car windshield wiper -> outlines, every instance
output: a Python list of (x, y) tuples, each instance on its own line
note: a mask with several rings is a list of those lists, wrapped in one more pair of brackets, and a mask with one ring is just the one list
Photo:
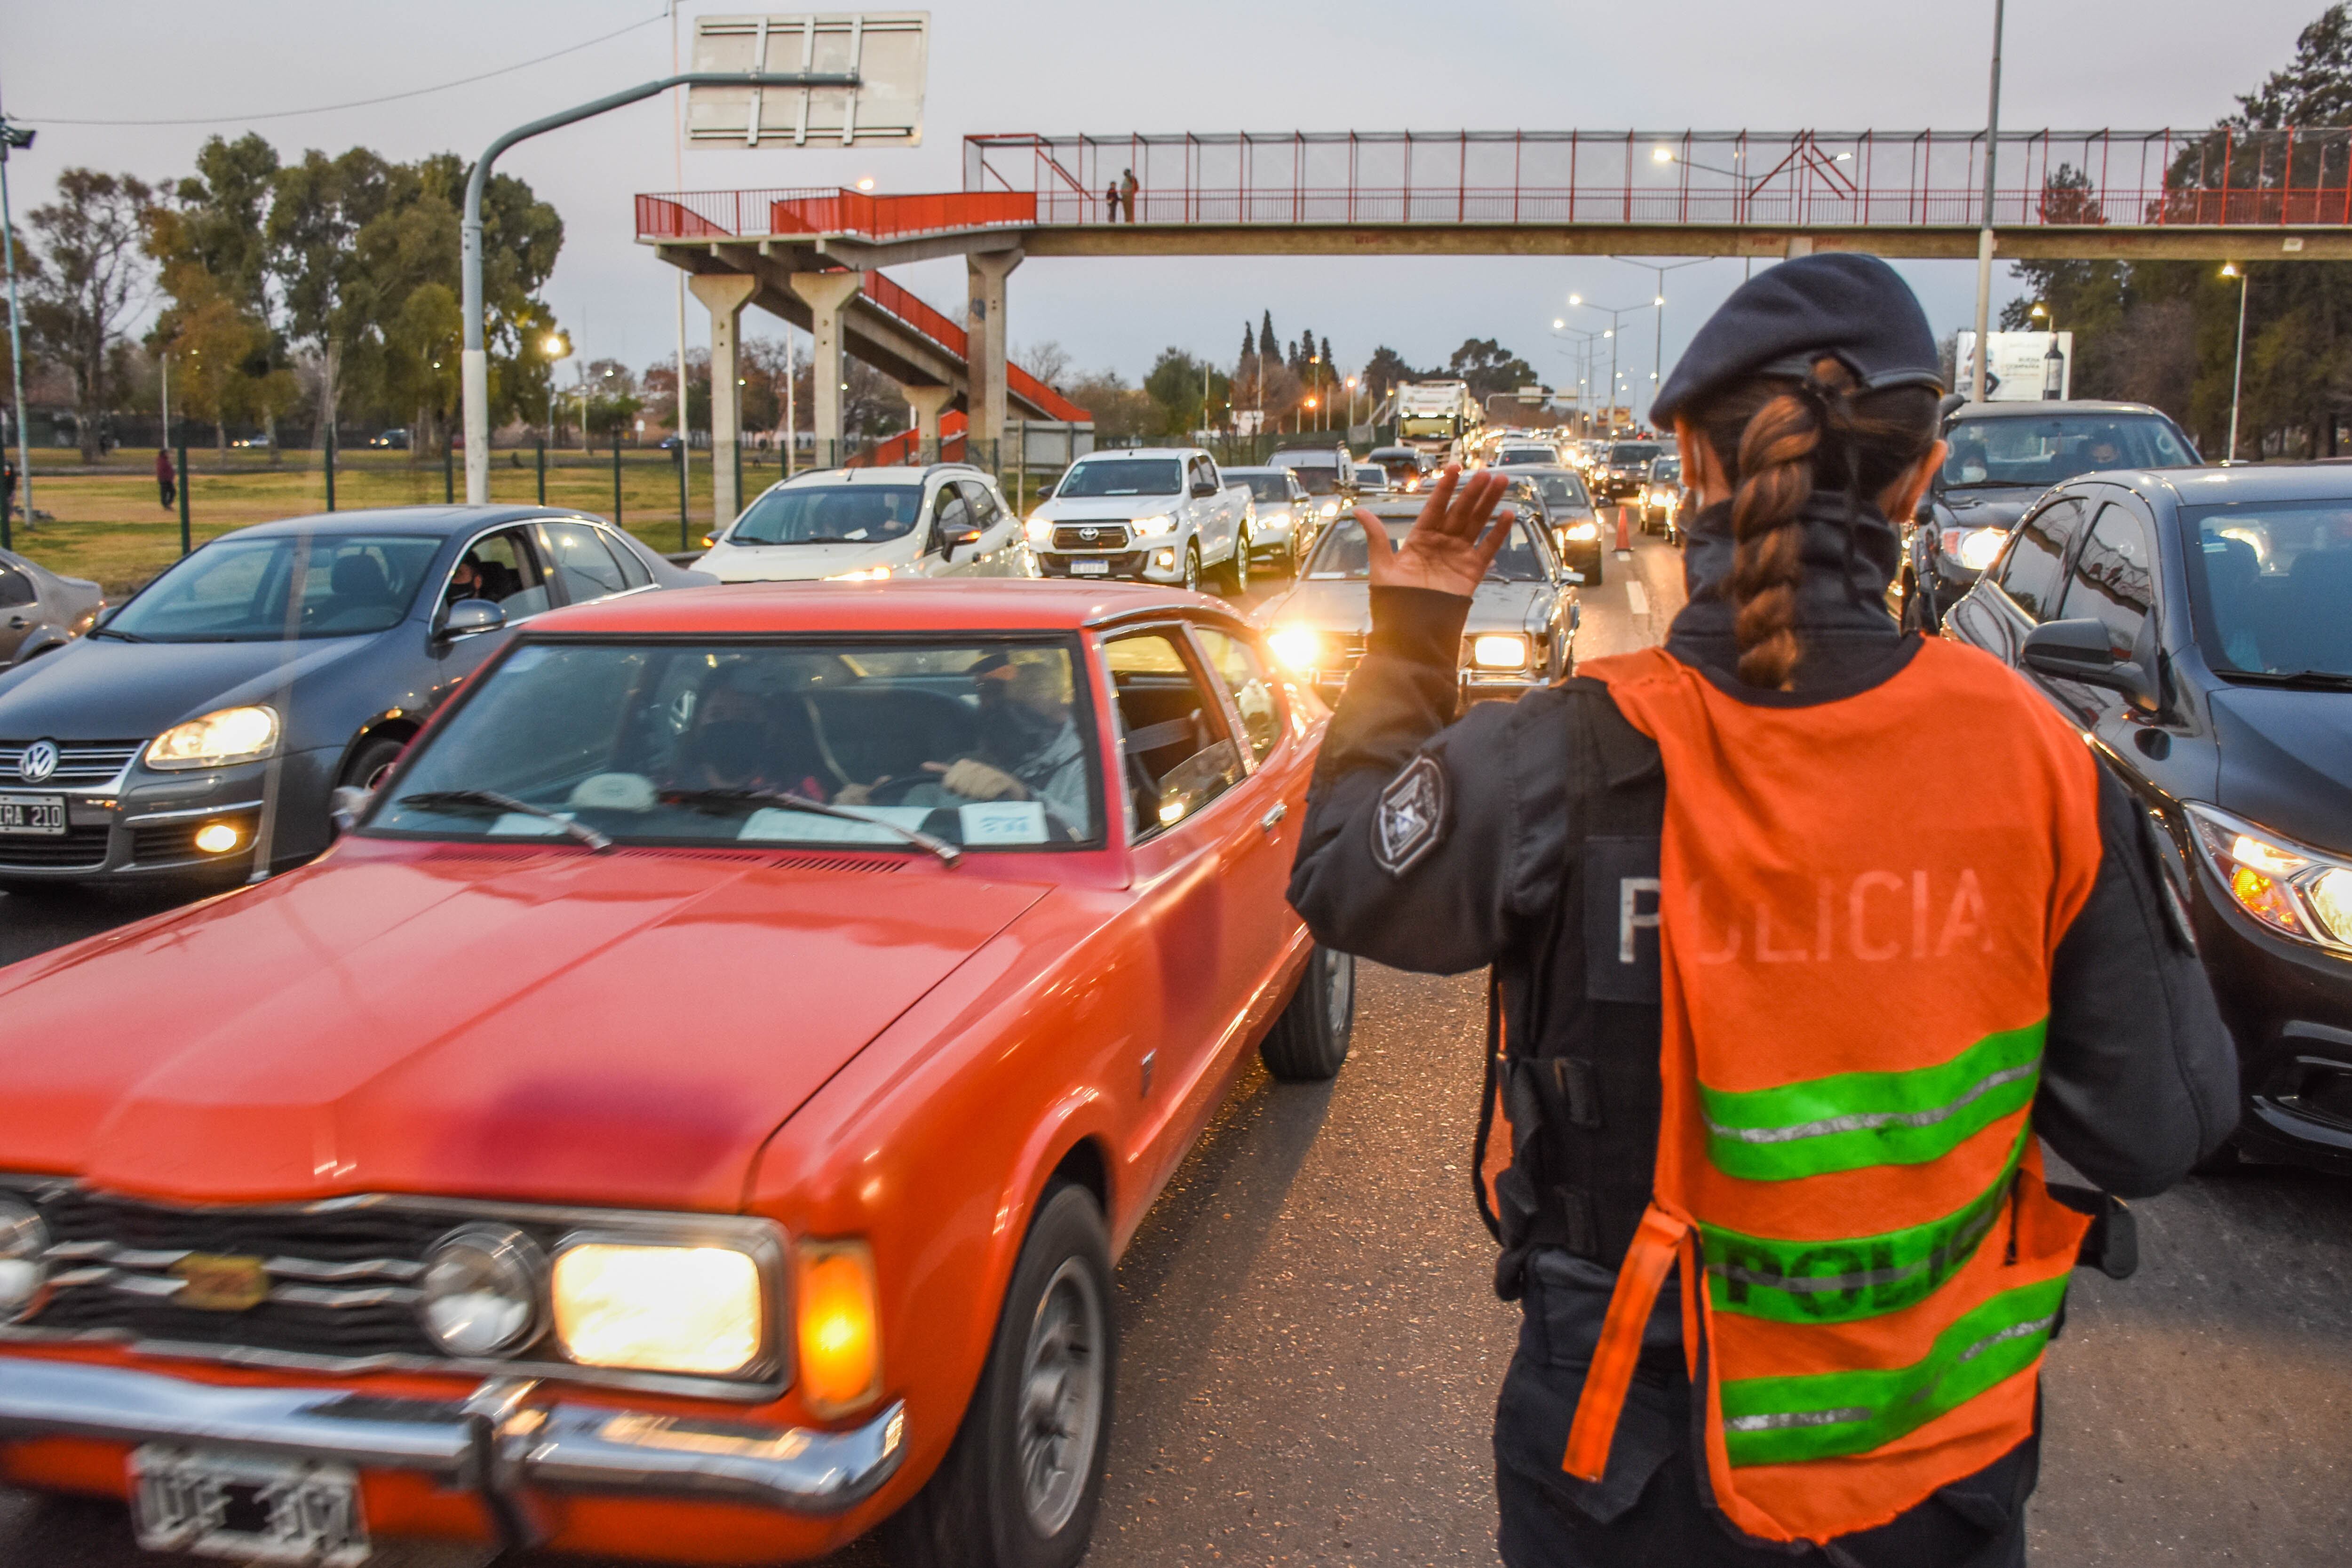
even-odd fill
[[(2041, 481), (2027, 479), (1989, 479), (1981, 480), (1948, 483), (1938, 488), (1945, 492), (1987, 489), (2029, 489), (2048, 488)], [(2063, 481), (2052, 480), (2049, 485)]]
[(554, 823), (568, 836), (596, 852), (611, 848), (613, 842), (607, 836), (548, 808), (536, 805), (497, 792), (481, 789), (458, 789), (414, 793), (398, 797), (397, 805), (430, 811), (462, 814), (493, 812), (525, 815)]
[(2282, 687), (2332, 690), (2352, 690), (2352, 674), (2315, 669), (2294, 671), (2249, 671), (2231, 669), (2220, 672), (2229, 680)]
[(876, 826), (938, 857), (945, 866), (955, 867), (962, 857), (963, 850), (941, 839), (855, 810), (835, 806), (787, 791), (750, 788), (707, 788), (694, 790), (664, 792), (663, 799), (692, 809), (719, 812), (730, 806), (758, 805), (793, 810)]
[(105, 637), (136, 643), (147, 642), (152, 640), (141, 636), (106, 626), (94, 627), (88, 635), (93, 637)]

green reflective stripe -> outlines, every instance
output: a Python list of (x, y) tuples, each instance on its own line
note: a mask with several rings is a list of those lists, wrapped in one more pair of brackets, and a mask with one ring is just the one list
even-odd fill
[(1941, 1416), (2034, 1363), (2054, 1326), (2068, 1280), (2063, 1276), (2002, 1293), (1966, 1314), (1939, 1334), (1927, 1357), (1903, 1369), (1748, 1379), (1722, 1384), (1720, 1392), (1728, 1457), (1732, 1466), (1796, 1463), (1870, 1452)]
[(1840, 1074), (1760, 1090), (1732, 1092), (1699, 1086), (1711, 1163), (1727, 1174), (1750, 1180), (1786, 1180), (1885, 1164), (1918, 1164), (1938, 1158), (1983, 1128), (2029, 1105), (2035, 1092), (2046, 1019), (2020, 1028), (1989, 1035), (1944, 1064), (1906, 1072)]
[(1969, 1259), (2000, 1218), (2032, 1130), (2023, 1126), (2000, 1174), (1984, 1191), (1950, 1215), (1908, 1228), (1845, 1240), (1801, 1241), (1758, 1237), (1700, 1222), (1701, 1245), (1713, 1310), (1786, 1322), (1807, 1323), (1849, 1322), (1899, 1310), (1925, 1299)]

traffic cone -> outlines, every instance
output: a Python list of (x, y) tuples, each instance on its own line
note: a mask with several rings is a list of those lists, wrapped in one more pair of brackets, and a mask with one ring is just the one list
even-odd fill
[(1626, 507), (1621, 503), (1617, 509), (1617, 535), (1615, 553), (1619, 560), (1630, 559), (1632, 552), (1629, 525)]

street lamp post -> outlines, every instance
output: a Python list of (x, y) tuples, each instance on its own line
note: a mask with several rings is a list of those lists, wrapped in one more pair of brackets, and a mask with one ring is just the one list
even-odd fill
[(2036, 302), (2030, 310), (2030, 317), (2045, 321), (2049, 341), (2043, 359), (2043, 377), (2042, 398), (2046, 401), (2062, 400), (2066, 389), (2066, 369), (2053, 313), (2045, 302)]
[(1999, 119), (2001, 49), (2006, 0), (1996, 0), (1990, 86), (1983, 197), (1979, 242), (1975, 328), (1976, 349), (1971, 374), (1970, 401), (1980, 404), (1985, 400), (1989, 344), (1990, 285), (1995, 237), (1993, 225)]
[(2237, 458), (2241, 398), (2250, 274), (2248, 270), (2231, 261), (2225, 264), (2221, 276), (2236, 278), (2241, 283), (2241, 307), (2238, 320), (2235, 361), (2227, 454), (2227, 460), (2233, 461)]
[(1621, 308), (1601, 307), (1585, 302), (1580, 295), (1571, 294), (1568, 301), (1570, 306), (1609, 314), (1612, 319), (1611, 328), (1602, 335), (1611, 342), (1611, 374), (1608, 392), (1610, 402), (1609, 435), (1615, 435), (1614, 411), (1619, 374), (1618, 338), (1619, 324), (1623, 315), (1656, 308), (1663, 303), (1662, 297), (1654, 299), (1652, 303)]
[(1652, 392), (1653, 404), (1663, 376), (1663, 331), (1664, 307), (1666, 302), (1664, 293), (1664, 279), (1666, 272), (1700, 264), (1705, 258), (1664, 265), (1636, 261), (1622, 257), (1612, 257), (1612, 260), (1654, 271), (1657, 279), (1654, 300), (1657, 311)]
[(554, 366), (572, 353), (571, 346), (565, 334), (552, 331), (543, 338), (540, 345), (542, 353), (550, 363), (550, 375), (547, 401), (546, 426), (548, 445), (553, 445), (552, 409), (556, 395)]
[[(6, 179), (7, 154), (11, 149), (28, 149), (34, 142), (36, 131), (12, 124), (0, 114), (0, 243), (4, 243), (9, 308), (9, 327), (14, 387), (14, 419), (19, 456), (17, 489), (29, 531), (34, 518), (32, 480), (23, 373), (24, 359), (17, 280), (13, 241), (13, 224)], [(7, 505), (0, 500), (0, 549), (12, 546), (12, 524)]]
[(461, 379), (468, 503), (488, 503), (488, 367), (484, 336), (481, 205), (488, 179), (498, 156), (522, 141), (654, 96), (677, 86), (775, 88), (858, 88), (863, 82), (858, 72), (685, 72), (644, 83), (522, 125), (493, 140), (472, 169), (465, 193), (461, 233), (464, 334)]

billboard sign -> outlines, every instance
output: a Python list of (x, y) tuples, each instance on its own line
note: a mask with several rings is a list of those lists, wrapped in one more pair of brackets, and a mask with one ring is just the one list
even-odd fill
[[(2054, 377), (2049, 360), (2053, 333), (2002, 331), (1989, 334), (1991, 347), (1988, 361), (1988, 402), (2027, 402), (2071, 397), (2073, 333), (2055, 333), (2058, 359)], [(1958, 334), (1954, 390), (1965, 394), (1972, 384), (1976, 333), (1965, 330)]]
[(856, 75), (860, 85), (792, 89), (696, 86), (688, 89), (687, 132), (689, 144), (699, 147), (919, 145), (927, 72), (929, 12), (706, 16), (697, 20), (692, 70)]

